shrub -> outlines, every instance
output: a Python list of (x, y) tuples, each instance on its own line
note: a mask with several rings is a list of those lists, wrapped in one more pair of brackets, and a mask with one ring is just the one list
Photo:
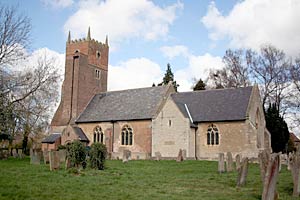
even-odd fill
[(102, 170), (104, 169), (104, 165), (107, 153), (107, 150), (105, 145), (101, 143), (94, 143), (91, 145), (90, 156), (90, 160), (91, 168), (97, 168), (98, 170)]
[(81, 164), (86, 161), (86, 150), (84, 144), (77, 140), (68, 145), (67, 146), (67, 156), (70, 160), (72, 164), (73, 165), (74, 165), (78, 168), (80, 164)]
[(58, 145), (58, 150), (62, 150), (67, 148), (66, 147), (65, 145)]

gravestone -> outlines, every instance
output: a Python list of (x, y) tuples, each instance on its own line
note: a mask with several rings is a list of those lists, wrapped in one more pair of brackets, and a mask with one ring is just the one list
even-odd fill
[(187, 158), (187, 154), (185, 149), (183, 149), (182, 152), (183, 160), (186, 160)]
[(24, 158), (23, 150), (22, 149), (18, 149), (18, 156), (20, 159)]
[(231, 152), (227, 152), (226, 165), (226, 171), (228, 172), (232, 172), (233, 170), (233, 160)]
[(293, 154), (292, 153), (290, 163), (291, 167), (291, 171), (293, 180), (293, 195), (294, 197), (298, 197), (300, 192), (300, 180), (299, 176), (300, 170), (300, 153), (298, 152), (297, 152)]
[(160, 152), (155, 152), (155, 159), (156, 161), (160, 161), (162, 157)]
[(64, 149), (62, 149), (58, 151), (59, 157), (61, 163), (65, 163), (66, 157), (66, 150)]
[(240, 154), (237, 154), (235, 158), (236, 163), (235, 161), (236, 165), (236, 170), (238, 171), (240, 169), (241, 165), (241, 158)]
[(260, 172), (262, 183), (264, 183), (265, 179), (266, 172), (268, 167), (270, 156), (269, 152), (266, 150), (264, 150), (259, 152), (258, 157), (260, 168)]
[(60, 163), (59, 152), (57, 151), (50, 151), (49, 154), (50, 167), (50, 171), (56, 170), (60, 168)]
[(271, 200), (275, 199), (278, 195), (276, 191), (276, 185), (279, 172), (279, 163), (280, 159), (278, 158), (280, 157), (279, 154), (273, 154), (269, 157), (271, 157), (269, 160), (267, 169), (264, 181), (263, 187), (262, 200)]
[(182, 149), (179, 149), (179, 152), (177, 157), (176, 162), (182, 162), (183, 160), (183, 154)]
[(224, 153), (219, 153), (218, 168), (218, 172), (220, 173), (224, 173), (225, 171), (224, 155)]
[(49, 164), (49, 151), (48, 150), (44, 150), (43, 152), (44, 164)]
[(6, 160), (7, 159), (9, 154), (8, 151), (9, 150), (1, 149), (0, 150), (0, 160)]
[(243, 160), (241, 164), (241, 166), (238, 172), (237, 186), (239, 187), (245, 185), (246, 183), (247, 176), (248, 172), (248, 166), (249, 160), (246, 156), (244, 159), (243, 157)]
[(291, 153), (289, 153), (287, 160), (287, 170), (289, 170), (290, 171), (292, 167), (291, 168), (291, 164), (293, 157), (293, 152)]
[(42, 156), (40, 151), (36, 149), (30, 149), (30, 163), (33, 164), (38, 164), (39, 166), (41, 159)]
[(130, 159), (131, 155), (131, 152), (128, 150), (123, 150), (123, 155), (122, 159), (123, 163), (127, 163)]
[(13, 149), (12, 152), (12, 154), (14, 158), (18, 158), (18, 154), (16, 149)]

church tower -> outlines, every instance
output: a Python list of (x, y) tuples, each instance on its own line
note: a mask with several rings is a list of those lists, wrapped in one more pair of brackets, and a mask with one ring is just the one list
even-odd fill
[(107, 36), (104, 44), (93, 39), (91, 39), (90, 29), (89, 27), (87, 37), (79, 40), (71, 40), (71, 36), (70, 31), (66, 44), (66, 50), (65, 73), (63, 85), (62, 84), (61, 100), (60, 104), (51, 122), (51, 132), (61, 132), (68, 124), (74, 124), (75, 120), (83, 110), (93, 96), (98, 93), (107, 91), (108, 58), (109, 50), (108, 41)]

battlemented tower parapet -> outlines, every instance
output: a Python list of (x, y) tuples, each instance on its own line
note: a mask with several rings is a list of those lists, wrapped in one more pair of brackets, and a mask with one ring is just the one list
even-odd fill
[(91, 38), (90, 29), (89, 27), (87, 37), (82, 39), (71, 40), (71, 33), (69, 32), (68, 38), (66, 44), (66, 51), (65, 72), (64, 81), (62, 87), (61, 102), (52, 120), (51, 125), (52, 130), (56, 127), (60, 129), (63, 128), (69, 124), (73, 124), (78, 116), (83, 110), (93, 96), (98, 93), (107, 91), (108, 56), (109, 52), (108, 40), (107, 36), (104, 44)]

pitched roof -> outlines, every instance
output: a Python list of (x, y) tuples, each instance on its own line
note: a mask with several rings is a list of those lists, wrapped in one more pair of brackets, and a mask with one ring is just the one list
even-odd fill
[(299, 138), (294, 134), (295, 133), (290, 132), (290, 136), (291, 140), (295, 143), (295, 142), (298, 143), (300, 142)]
[(118, 91), (114, 91), (102, 93), (95, 95), (85, 109), (81, 114), (76, 121), (77, 123), (84, 122), (92, 122), (115, 121), (130, 120), (147, 119), (151, 119), (156, 112), (160, 103), (163, 99), (170, 85), (165, 85), (163, 86), (151, 87), (145, 88), (133, 89)]
[(76, 135), (77, 133), (78, 136), (80, 141), (89, 142), (89, 140), (82, 130), (81, 128), (72, 126), (73, 129)]
[(55, 143), (55, 141), (61, 137), (61, 134), (57, 133), (54, 133), (50, 135), (46, 137), (46, 138), (42, 140), (42, 143), (52, 143), (50, 144)]
[[(232, 121), (245, 120), (247, 113), (247, 109), (253, 87), (244, 87), (246, 88), (228, 89), (204, 90), (200, 91), (179, 93), (174, 94), (170, 95), (182, 113), (188, 118), (188, 112), (189, 112), (194, 122), (199, 122), (222, 121)], [(185, 106), (186, 103), (187, 109)]]

